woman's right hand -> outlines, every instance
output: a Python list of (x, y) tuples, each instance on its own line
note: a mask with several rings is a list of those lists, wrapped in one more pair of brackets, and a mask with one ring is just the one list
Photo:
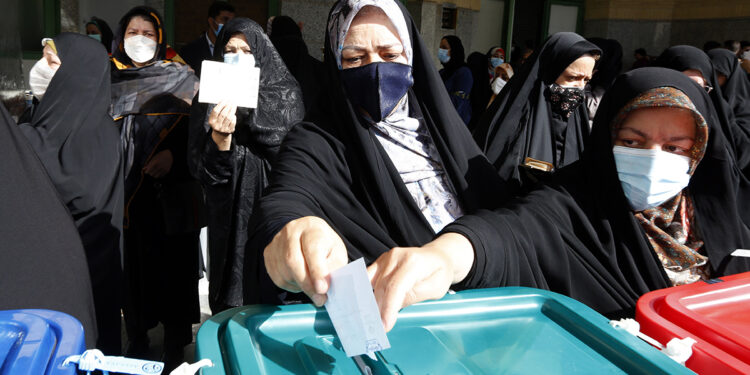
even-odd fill
[(236, 112), (237, 106), (224, 102), (219, 102), (213, 109), (209, 115), (208, 123), (212, 129), (212, 138), (220, 151), (228, 151), (231, 147), (231, 137), (235, 130), (236, 122)]
[(321, 218), (309, 216), (288, 222), (264, 250), (264, 261), (266, 269), (274, 284), (283, 289), (293, 292), (302, 291), (310, 297), (314, 304), (321, 306), (325, 303), (330, 279), (330, 273), (348, 263), (348, 254), (344, 243), (337, 233)]

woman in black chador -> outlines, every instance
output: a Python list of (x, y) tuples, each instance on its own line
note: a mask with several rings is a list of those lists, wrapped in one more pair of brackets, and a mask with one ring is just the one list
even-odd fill
[(248, 235), (248, 221), (268, 181), (268, 175), (281, 143), (288, 130), (303, 118), (305, 109), (300, 88), (260, 26), (247, 18), (235, 18), (224, 26), (217, 40), (214, 59), (242, 65), (248, 69), (260, 67), (260, 79), (258, 105), (256, 109), (238, 108), (227, 103), (216, 105), (197, 104), (193, 106), (190, 134), (189, 165), (193, 174), (204, 186), (209, 214), (208, 229), (209, 255), (209, 301), (214, 314), (227, 308), (242, 305), (243, 258)]
[(36, 101), (30, 113), (30, 122), (19, 124), (20, 129), (38, 155), (58, 193), (74, 220), (86, 252), (96, 308), (99, 338), (95, 345), (107, 355), (120, 355), (121, 330), (120, 325), (122, 261), (121, 245), (122, 241), (123, 181), (121, 148), (115, 125), (109, 115), (110, 97), (109, 69), (106, 51), (100, 43), (83, 35), (63, 32), (52, 40), (45, 40), (43, 57), (30, 71), (30, 82)]
[(97, 348), (97, 322), (86, 254), (74, 221), (35, 151), (21, 132), (4, 106), (0, 103), (0, 174), (4, 180), (0, 187), (0, 195), (3, 199), (0, 205), (0, 241), (3, 245), (0, 254), (0, 310), (35, 309), (48, 309), (66, 313), (74, 317), (82, 324), (87, 348)]
[(198, 79), (187, 65), (166, 58), (167, 48), (161, 16), (149, 7), (135, 7), (121, 19), (112, 56), (112, 113), (121, 131), (122, 146), (125, 151), (125, 260), (126, 296), (124, 315), (129, 341), (128, 356), (143, 356), (148, 350), (147, 331), (159, 322), (164, 324), (164, 359), (167, 370), (182, 361), (183, 347), (192, 341), (192, 323), (197, 323), (199, 318), (198, 288), (199, 262), (199, 230), (202, 225), (200, 213), (203, 199), (199, 184), (188, 173), (186, 160), (190, 105), (198, 87)]
[[(750, 184), (739, 172), (707, 93), (681, 73), (663, 68), (641, 68), (620, 76), (606, 94), (599, 108), (588, 147), (579, 161), (559, 171), (545, 183), (497, 210), (466, 215), (447, 227), (442, 235), (417, 251), (445, 252), (451, 256), (443, 265), (418, 264), (404, 267), (395, 262), (378, 261), (377, 269), (403, 268), (402, 273), (433, 274), (447, 268), (461, 287), (527, 286), (546, 289), (570, 296), (611, 317), (632, 316), (638, 298), (649, 291), (742, 272), (750, 270), (750, 259), (731, 255), (736, 249), (750, 246)], [(438, 298), (446, 292), (448, 283), (438, 277), (433, 283), (443, 285), (442, 293), (424, 294), (426, 287), (407, 279), (379, 283), (380, 274), (370, 273), (385, 321), (394, 322), (397, 307), (429, 298)], [(397, 292), (406, 290), (411, 298), (406, 300)]]
[(391, 0), (345, 1), (336, 2), (330, 14), (326, 40), (327, 98), (320, 116), (293, 128), (284, 140), (271, 176), (270, 184), (254, 213), (254, 236), (247, 249), (245, 267), (245, 282), (245, 302), (277, 302), (274, 284), (290, 292), (304, 291), (317, 304), (324, 303), (327, 286), (325, 279), (328, 271), (363, 256), (368, 265), (395, 246), (419, 246), (431, 240), (443, 227), (464, 214), (495, 206), (501, 195), (497, 174), (481, 152), (453, 107), (449, 96), (411, 17), (400, 2)]
[(596, 60), (602, 52), (597, 46), (575, 33), (561, 32), (550, 36), (541, 48), (534, 52), (510, 80), (484, 114), (474, 133), (474, 137), (489, 159), (495, 166), (501, 178), (507, 181), (512, 192), (547, 175), (554, 171), (572, 163), (580, 158), (590, 131), (583, 91), (586, 82), (591, 79)]

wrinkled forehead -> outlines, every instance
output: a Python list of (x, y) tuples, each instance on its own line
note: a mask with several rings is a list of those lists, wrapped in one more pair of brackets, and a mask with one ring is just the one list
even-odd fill
[(387, 16), (395, 28), (403, 45), (408, 64), (411, 65), (413, 53), (412, 46), (406, 22), (402, 12), (398, 5), (392, 0), (347, 0), (338, 2), (331, 13), (328, 23), (328, 28), (330, 43), (336, 58), (337, 66), (342, 69), (341, 58), (344, 41), (354, 19), (359, 12), (366, 6), (372, 6), (381, 9)]

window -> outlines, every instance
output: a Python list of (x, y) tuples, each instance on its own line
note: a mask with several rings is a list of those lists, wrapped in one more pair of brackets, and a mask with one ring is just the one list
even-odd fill
[(41, 57), (41, 39), (45, 37), (52, 37), (59, 33), (60, 29), (60, 0), (18, 0), (18, 20), (21, 20), (20, 25), (21, 46), (24, 59), (36, 59)]
[(457, 19), (457, 10), (455, 7), (451, 7), (443, 6), (442, 11), (442, 20), (441, 25), (442, 29), (452, 29), (452, 30), (456, 29)]

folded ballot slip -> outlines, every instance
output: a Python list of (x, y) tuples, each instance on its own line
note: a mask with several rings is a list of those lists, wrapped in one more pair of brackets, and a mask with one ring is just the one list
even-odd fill
[(365, 354), (374, 358), (375, 352), (391, 348), (381, 320), (379, 311), (367, 273), (363, 257), (331, 273), (330, 285), (325, 306), (335, 330), (348, 357)]
[(260, 68), (254, 67), (249, 69), (245, 66), (236, 65), (207, 60), (202, 61), (200, 85), (200, 89), (198, 101), (202, 103), (209, 103), (216, 104), (222, 101), (233, 103), (239, 107), (253, 108), (257, 108), (260, 74)]

